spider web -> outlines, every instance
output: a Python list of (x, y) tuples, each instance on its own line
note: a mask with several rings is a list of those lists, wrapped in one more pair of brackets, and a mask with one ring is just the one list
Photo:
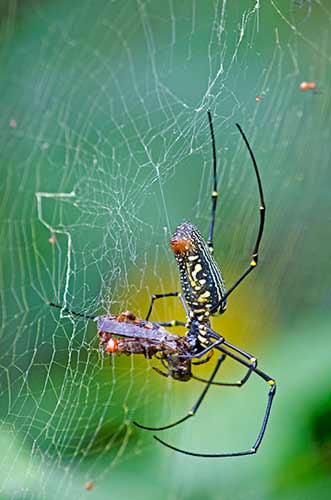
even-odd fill
[[(194, 221), (206, 235), (210, 218), (211, 146), (206, 111), (211, 109), (217, 142), (220, 194), (215, 233), (215, 254), (229, 286), (248, 263), (258, 223), (258, 193), (248, 154), (234, 126), (236, 121), (242, 125), (258, 160), (266, 194), (268, 214), (261, 270), (237, 294), (234, 309), (213, 325), (252, 352), (264, 337), (272, 344), (273, 328), (288, 322), (302, 302), (311, 315), (328, 306), (329, 284), (322, 278), (329, 254), (322, 249), (318, 262), (314, 261), (315, 242), (323, 238), (318, 216), (326, 218), (331, 209), (326, 184), (330, 105), (330, 9), (326, 0), (314, 1), (181, 2), (135, 1), (117, 2), (20, 2), (9, 1), (2, 14), (1, 84), (2, 94), (1, 134), (2, 140), (1, 237), (0, 440), (3, 444), (1, 492), (8, 497), (29, 498), (82, 496), (87, 481), (120, 491), (112, 473), (125, 478), (126, 466), (144, 458), (149, 465), (156, 455), (168, 475), (179, 459), (155, 445), (150, 435), (131, 428), (132, 419), (158, 425), (186, 412), (202, 387), (164, 380), (151, 369), (157, 362), (130, 357), (107, 359), (99, 353), (95, 325), (49, 307), (49, 300), (87, 314), (117, 313), (128, 308), (141, 318), (147, 313), (151, 294), (179, 290), (178, 274), (168, 241), (173, 230), (184, 218)], [(202, 441), (203, 423), (190, 428), (200, 435), (196, 441), (183, 430), (171, 437), (193, 449), (215, 447), (214, 435)], [(183, 311), (174, 299), (157, 302), (152, 320), (183, 319)], [(201, 420), (217, 414), (222, 403), (242, 409), (239, 397), (228, 392), (212, 399)], [(222, 438), (221, 448), (247, 448), (247, 437), (229, 435)], [(301, 92), (298, 85), (304, 80), (317, 82), (317, 92)], [(261, 400), (248, 423), (253, 427), (264, 406)], [(225, 422), (237, 422), (230, 409), (224, 411)], [(168, 498), (177, 496), (179, 486), (173, 485)], [(211, 366), (200, 368), (205, 377), (211, 372)], [(304, 238), (308, 227), (314, 233), (308, 241)], [(237, 376), (230, 368), (223, 377)]]

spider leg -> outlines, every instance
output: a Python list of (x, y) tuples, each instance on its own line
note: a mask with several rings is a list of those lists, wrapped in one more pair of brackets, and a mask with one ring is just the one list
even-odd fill
[(258, 186), (260, 201), (260, 222), (257, 236), (254, 247), (251, 261), (248, 268), (244, 272), (228, 290), (211, 312), (212, 313), (218, 310), (221, 305), (225, 303), (226, 299), (251, 272), (258, 265), (259, 248), (263, 233), (264, 228), (265, 216), (266, 209), (265, 204), (261, 179), (254, 154), (244, 133), (239, 124), (236, 125), (245, 143), (250, 155), (253, 165), (256, 176)]
[[(213, 382), (213, 385), (225, 386), (236, 387), (242, 387), (247, 381), (256, 367), (257, 367), (257, 359), (253, 355), (234, 345), (227, 341), (216, 332), (210, 328), (206, 327), (207, 334), (207, 338), (212, 338), (216, 340), (223, 339), (221, 343), (240, 354), (244, 357), (249, 360), (250, 367), (246, 373), (243, 378), (236, 382), (231, 383), (227, 382)], [(192, 374), (192, 378), (206, 383), (209, 381), (193, 375)]]
[[(247, 381), (252, 373), (254, 369), (257, 365), (257, 360), (255, 360), (255, 364), (250, 367), (247, 371), (243, 378), (242, 378), (236, 382), (218, 382), (216, 381), (211, 384), (218, 386), (237, 387), (242, 387)], [(192, 374), (193, 379), (204, 383), (208, 383), (208, 380), (197, 376)]]
[(206, 363), (209, 362), (213, 355), (213, 351), (211, 349), (210, 351), (205, 359), (203, 359), (199, 361), (193, 362), (192, 360), (192, 365), (201, 365)]
[[(253, 368), (249, 368), (243, 378), (239, 380), (236, 382), (214, 382), (211, 384), (218, 386), (239, 387), (241, 387), (246, 383), (253, 371)], [(192, 374), (193, 379), (204, 383), (208, 383), (208, 380), (197, 376)]]
[(213, 160), (213, 188), (211, 197), (212, 201), (211, 218), (209, 230), (207, 243), (211, 253), (214, 251), (213, 244), (214, 225), (215, 225), (216, 210), (218, 198), (217, 185), (217, 168), (216, 149), (214, 133), (211, 115), (210, 111), (207, 112), (208, 116), (209, 124), (212, 142)]
[(206, 386), (202, 392), (196, 403), (192, 406), (191, 410), (182, 418), (171, 424), (165, 426), (154, 428), (156, 427), (149, 427), (143, 426), (137, 423), (138, 422), (133, 422), (134, 425), (145, 430), (149, 430), (158, 431), (168, 429), (174, 427), (192, 417), (196, 414), (197, 411), (205, 397), (208, 391), (210, 386), (213, 384), (213, 380), (217, 373), (225, 357), (224, 355), (220, 355), (218, 359), (214, 369), (210, 378)]
[[(214, 337), (215, 339), (217, 334), (218, 338), (216, 342), (210, 342), (210, 343), (206, 348), (199, 352), (195, 354), (182, 355), (178, 355), (179, 358), (188, 359), (199, 359), (203, 357), (204, 355), (208, 353), (217, 346), (223, 343), (226, 340), (218, 334), (217, 333)], [(204, 364), (204, 360), (202, 363), (194, 363), (197, 364)]]
[[(167, 443), (156, 436), (152, 436), (163, 445), (173, 450), (186, 455), (209, 458), (218, 458), (251, 455), (256, 453), (263, 439), (270, 414), (273, 399), (276, 392), (276, 382), (268, 375), (256, 367), (253, 371), (260, 377), (270, 385), (268, 396), (267, 404), (260, 430), (254, 443), (250, 449), (245, 451), (231, 453), (213, 454), (206, 454), (187, 451), (173, 446)], [(224, 354), (238, 362), (251, 369), (250, 363), (243, 359), (242, 359), (236, 354), (223, 347), (221, 344), (215, 347)], [(212, 377), (215, 375), (213, 371)]]
[(172, 321), (160, 322), (153, 322), (154, 324), (165, 327), (171, 327), (182, 326), (186, 326), (186, 322), (184, 322), (177, 320), (170, 320)]
[[(151, 300), (147, 315), (146, 316), (146, 320), (150, 320), (149, 319), (153, 309), (155, 300), (161, 299), (169, 297), (178, 297), (180, 300), (184, 309), (187, 319), (189, 316), (189, 311), (185, 302), (185, 301), (180, 292), (168, 292), (170, 293), (160, 294), (154, 294), (151, 296)], [(180, 321), (174, 320), (170, 321), (156, 323), (162, 326), (185, 326), (186, 323)]]
[[(206, 326), (202, 329), (201, 327), (202, 333), (203, 331), (207, 332), (203, 335), (206, 336), (208, 340), (211, 338), (215, 340), (217, 345), (221, 343), (235, 351), (243, 356), (253, 363), (253, 360), (257, 360), (256, 359), (253, 355), (231, 343), (225, 340), (225, 338), (208, 326)], [(194, 357), (201, 357), (204, 353), (210, 349), (210, 346), (206, 349), (202, 351), (197, 355)]]

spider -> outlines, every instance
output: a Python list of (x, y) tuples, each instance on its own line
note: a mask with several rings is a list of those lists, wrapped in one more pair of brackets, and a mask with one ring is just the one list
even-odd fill
[[(211, 114), (207, 112), (212, 143), (213, 173), (213, 182), (211, 216), (207, 243), (203, 238), (197, 227), (190, 222), (184, 221), (177, 227), (171, 238), (170, 243), (179, 269), (182, 292), (174, 292), (152, 295), (147, 315), (145, 320), (136, 319), (132, 313), (127, 312), (117, 316), (91, 316), (74, 312), (51, 303), (56, 307), (97, 322), (101, 346), (109, 353), (144, 354), (148, 358), (157, 355), (167, 372), (154, 368), (160, 375), (169, 376), (180, 381), (187, 381), (193, 378), (207, 384), (196, 402), (185, 416), (167, 425), (156, 427), (147, 426), (133, 422), (139, 428), (150, 431), (161, 431), (172, 428), (194, 416), (201, 405), (211, 385), (243, 387), (253, 372), (269, 385), (267, 405), (258, 435), (250, 449), (238, 452), (205, 454), (189, 451), (174, 446), (162, 440), (158, 436), (153, 436), (159, 443), (177, 452), (196, 457), (218, 458), (250, 455), (256, 453), (262, 441), (269, 418), (273, 399), (276, 391), (276, 381), (257, 367), (257, 359), (247, 352), (225, 340), (225, 338), (211, 328), (210, 316), (225, 313), (228, 297), (251, 272), (258, 264), (259, 248), (263, 233), (265, 217), (265, 205), (261, 179), (253, 152), (241, 127), (236, 124), (250, 154), (257, 181), (260, 199), (260, 222), (251, 260), (249, 266), (227, 291), (222, 274), (213, 256), (213, 240), (218, 194), (217, 189), (217, 164), (215, 140)], [(187, 319), (186, 323), (175, 320), (156, 323), (149, 320), (156, 300), (169, 297), (178, 297), (182, 303)], [(214, 380), (226, 356), (246, 367), (247, 371), (241, 380), (232, 383), (218, 382)], [(191, 365), (207, 363), (215, 349), (221, 353), (209, 379), (205, 380), (192, 374)], [(168, 333), (164, 327), (180, 326), (186, 326), (186, 332), (184, 337)], [(118, 340), (113, 338), (112, 334), (125, 338)]]
[[(210, 386), (214, 383), (214, 379), (226, 355), (247, 367), (248, 371), (240, 381), (232, 384), (223, 384), (241, 387), (246, 383), (253, 371), (260, 377), (270, 385), (267, 405), (259, 433), (252, 447), (245, 451), (230, 453), (218, 453), (212, 454), (196, 453), (178, 448), (154, 436), (156, 440), (165, 446), (175, 451), (188, 455), (202, 457), (224, 457), (248, 455), (256, 453), (262, 441), (269, 418), (272, 403), (276, 390), (276, 384), (274, 379), (257, 368), (257, 360), (252, 355), (228, 342), (219, 334), (211, 328), (210, 317), (215, 314), (225, 313), (228, 297), (239, 285), (256, 267), (258, 263), (259, 248), (263, 233), (265, 218), (265, 205), (262, 184), (255, 157), (247, 139), (239, 124), (236, 125), (245, 143), (251, 158), (258, 186), (260, 201), (260, 222), (251, 260), (249, 266), (227, 291), (222, 274), (213, 256), (213, 239), (218, 196), (217, 187), (217, 169), (216, 146), (212, 120), (210, 111), (207, 111), (211, 137), (213, 165), (213, 182), (211, 216), (207, 243), (197, 228), (192, 222), (183, 221), (176, 229), (170, 240), (170, 245), (174, 253), (179, 270), (182, 290), (182, 294), (178, 292), (152, 295), (149, 309), (145, 320), (149, 320), (155, 301), (171, 296), (178, 296), (183, 304), (187, 319), (185, 336), (189, 346), (187, 358), (191, 359), (199, 359), (216, 349), (222, 353), (219, 357), (209, 380), (198, 379), (207, 384), (202, 393), (187, 415), (172, 423), (164, 426), (156, 427), (147, 426), (134, 422), (137, 427), (147, 430), (160, 431), (172, 428), (195, 415), (205, 397)], [(164, 326), (175, 326), (181, 323), (176, 320), (160, 323)]]

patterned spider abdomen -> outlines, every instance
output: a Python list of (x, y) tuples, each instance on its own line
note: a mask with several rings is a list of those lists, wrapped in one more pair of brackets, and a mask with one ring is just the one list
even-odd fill
[[(208, 314), (218, 312), (214, 309), (220, 302), (226, 292), (224, 281), (220, 270), (207, 244), (196, 226), (190, 222), (184, 221), (176, 229), (170, 241), (170, 244), (175, 256), (179, 269), (182, 288), (185, 300), (195, 316), (208, 316)], [(219, 308), (220, 313), (224, 312), (226, 305), (226, 301), (224, 301)]]

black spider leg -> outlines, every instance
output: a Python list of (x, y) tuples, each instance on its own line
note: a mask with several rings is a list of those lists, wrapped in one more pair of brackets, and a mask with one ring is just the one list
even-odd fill
[(66, 307), (50, 302), (48, 302), (48, 305), (59, 309), (64, 312), (66, 312), (72, 315), (80, 317), (91, 320), (95, 320), (97, 316), (95, 316), (89, 315), (84, 313), (76, 312)]
[[(168, 429), (176, 426), (187, 420), (189, 418), (194, 416), (201, 404), (210, 386), (213, 385), (213, 380), (222, 363), (226, 356), (220, 356), (218, 359), (212, 374), (206, 386), (197, 401), (186, 415), (180, 419), (172, 423), (165, 426), (158, 427), (154, 427), (144, 426), (134, 421), (133, 424), (138, 427), (145, 430), (154, 431), (159, 431)], [(222, 336), (218, 341), (212, 343), (206, 348), (197, 355), (191, 356), (181, 356), (187, 358), (191, 357), (198, 358), (203, 356), (211, 350), (219, 345), (223, 343), (224, 340)]]
[[(251, 455), (256, 453), (263, 439), (270, 414), (273, 399), (276, 392), (276, 384), (275, 380), (265, 373), (257, 368), (255, 368), (254, 372), (271, 386), (268, 395), (268, 399), (266, 408), (261, 427), (256, 440), (250, 449), (245, 451), (240, 452), (216, 454), (206, 454), (187, 451), (173, 446), (167, 443), (156, 436), (152, 436), (163, 445), (177, 452), (187, 455), (205, 458), (218, 458)], [(246, 360), (242, 359), (234, 353), (223, 347), (223, 345), (217, 345), (215, 348), (236, 361), (250, 368), (249, 364)], [(213, 371), (211, 379), (216, 375)]]
[[(207, 357), (204, 359), (197, 361), (192, 361), (192, 365), (201, 365), (206, 363), (210, 361), (210, 360), (213, 356), (213, 350), (209, 351)], [(207, 380), (206, 382), (208, 382)]]
[[(249, 360), (250, 366), (243, 378), (236, 382), (212, 382), (212, 385), (224, 386), (235, 387), (242, 387), (248, 380), (254, 370), (257, 366), (257, 359), (253, 355), (234, 345), (230, 343), (209, 327), (205, 326), (203, 329), (207, 334), (207, 338), (212, 338), (217, 341), (221, 338), (224, 345), (239, 353), (244, 357)], [(196, 380), (208, 384), (209, 380), (196, 376), (192, 373), (192, 378)], [(191, 362), (195, 365), (204, 363), (204, 360), (201, 362)], [(206, 361), (207, 361), (211, 358), (209, 356)], [(190, 356), (183, 356), (185, 357), (191, 357)], [(213, 352), (211, 350), (211, 355)]]
[(211, 311), (211, 313), (216, 312), (221, 305), (225, 302), (227, 298), (234, 290), (251, 272), (258, 265), (259, 248), (263, 233), (265, 220), (265, 215), (266, 209), (261, 179), (254, 154), (244, 133), (239, 124), (236, 125), (245, 143), (250, 155), (253, 165), (256, 176), (258, 186), (260, 201), (260, 223), (251, 261), (248, 268), (244, 272), (228, 290), (219, 302)]
[[(241, 379), (236, 382), (219, 382), (215, 381), (211, 384), (213, 385), (219, 386), (236, 387), (241, 387), (246, 383), (253, 372), (253, 365), (249, 368), (246, 373)], [(200, 382), (206, 383), (210, 382), (208, 380), (193, 374), (191, 378)], [(255, 367), (256, 365), (258, 363), (255, 363)], [(194, 364), (198, 364), (196, 363), (191, 363)]]
[(186, 326), (186, 322), (185, 322), (178, 320), (169, 320), (171, 321), (157, 322), (152, 322), (155, 324), (159, 326), (165, 327), (169, 327)]
[(213, 244), (213, 237), (215, 221), (216, 214), (216, 210), (218, 198), (217, 183), (217, 167), (216, 150), (215, 139), (212, 121), (211, 114), (209, 110), (207, 111), (210, 129), (212, 143), (213, 159), (213, 188), (211, 198), (212, 196), (212, 203), (211, 218), (209, 230), (207, 243), (211, 253), (214, 251)]
[[(213, 382), (213, 385), (225, 386), (234, 387), (242, 387), (248, 380), (254, 370), (257, 366), (257, 359), (253, 355), (234, 345), (225, 340), (224, 339), (223, 344), (228, 347), (237, 352), (249, 360), (250, 366), (243, 378), (236, 382)], [(221, 337), (215, 331), (206, 326), (207, 336), (217, 340)], [(208, 383), (208, 380), (199, 377), (192, 374), (192, 378), (201, 382)]]
[[(148, 312), (146, 316), (146, 320), (148, 321), (152, 312), (155, 301), (156, 300), (169, 297), (178, 297), (180, 300), (184, 309), (187, 319), (189, 316), (189, 311), (185, 302), (185, 301), (180, 292), (168, 292), (170, 293), (160, 294), (154, 294), (151, 296), (151, 300)], [(157, 324), (164, 327), (185, 326), (186, 324), (187, 323), (181, 321), (175, 320), (169, 320), (171, 321), (159, 322), (154, 322)]]

